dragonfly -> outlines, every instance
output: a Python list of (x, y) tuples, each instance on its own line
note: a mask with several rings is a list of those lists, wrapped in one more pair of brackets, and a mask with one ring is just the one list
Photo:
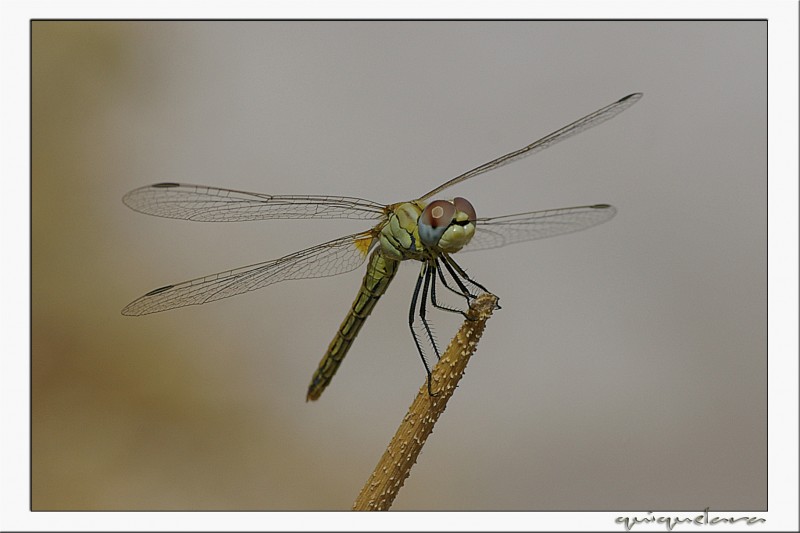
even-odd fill
[(471, 203), (463, 197), (431, 200), (450, 187), (541, 151), (614, 117), (639, 101), (643, 93), (633, 93), (577, 120), (534, 142), (456, 176), (416, 199), (387, 205), (350, 196), (273, 195), (207, 186), (176, 183), (159, 183), (135, 189), (123, 196), (123, 203), (137, 212), (162, 217), (203, 222), (233, 222), (273, 219), (353, 219), (378, 221), (371, 229), (342, 237), (275, 259), (161, 287), (146, 293), (123, 308), (122, 315), (138, 316), (214, 301), (262, 288), (282, 281), (333, 276), (354, 270), (367, 261), (367, 269), (357, 295), (317, 368), (308, 387), (306, 400), (317, 400), (331, 381), (366, 320), (394, 278), (401, 262), (411, 260), (422, 263), (412, 295), (408, 319), (409, 328), (427, 374), (428, 394), (435, 396), (431, 386), (431, 368), (425, 348), (432, 348), (437, 360), (440, 355), (427, 312), (430, 308), (467, 315), (463, 308), (444, 303), (437, 296), (437, 285), (470, 303), (480, 291), (490, 292), (470, 276), (452, 257), (459, 251), (483, 250), (580, 231), (608, 221), (616, 214), (616, 208), (606, 203), (523, 213), (480, 219)]

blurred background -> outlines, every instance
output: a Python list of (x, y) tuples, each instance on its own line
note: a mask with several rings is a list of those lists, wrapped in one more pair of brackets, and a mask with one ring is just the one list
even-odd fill
[[(348, 510), (426, 376), (405, 323), (417, 265), (405, 265), (367, 323), (328, 390), (317, 403), (305, 403), (307, 383), (357, 292), (363, 270), (331, 278), (288, 282), (215, 303), (136, 318), (120, 316), (121, 307), (155, 287), (274, 258), (370, 226), (360, 221), (277, 221), (207, 224), (143, 216), (124, 207), (120, 197), (133, 188), (160, 181), (186, 182), (274, 194), (353, 195), (387, 203), (414, 198), (453, 176), (519, 147), (631, 92), (644, 91), (644, 100), (609, 123), (447, 192), (469, 198), (481, 217), (592, 203), (613, 203), (620, 211), (613, 221), (579, 234), (460, 256), (460, 264), (502, 299), (460, 386), (395, 503), (395, 510), (764, 510), (766, 506), (766, 22), (275, 22), (34, 22), (32, 26), (32, 499), (33, 510)], [(460, 321), (437, 312), (434, 318), (441, 345), (453, 335)]]

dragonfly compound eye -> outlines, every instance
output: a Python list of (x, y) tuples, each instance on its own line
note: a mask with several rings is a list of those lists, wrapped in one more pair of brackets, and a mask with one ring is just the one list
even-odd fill
[(453, 203), (457, 211), (465, 213), (468, 221), (473, 222), (477, 219), (476, 213), (474, 208), (470, 202), (464, 198), (460, 197), (454, 197)]
[(456, 212), (456, 207), (450, 202), (442, 200), (437, 200), (426, 206), (419, 218), (418, 226), (420, 238), (425, 245), (431, 247), (437, 246), (438, 242), (453, 220)]

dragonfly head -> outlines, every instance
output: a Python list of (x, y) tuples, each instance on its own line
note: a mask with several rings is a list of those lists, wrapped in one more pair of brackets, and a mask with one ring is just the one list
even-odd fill
[(425, 246), (448, 253), (455, 253), (468, 244), (475, 232), (476, 213), (471, 203), (464, 198), (456, 197), (452, 201), (440, 200), (433, 201), (424, 208), (419, 218), (418, 223), (419, 236)]

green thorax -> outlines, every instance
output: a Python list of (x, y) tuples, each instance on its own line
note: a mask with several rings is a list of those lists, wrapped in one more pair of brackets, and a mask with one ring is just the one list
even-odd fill
[(427, 250), (420, 239), (418, 225), (418, 220), (424, 206), (416, 202), (408, 202), (394, 205), (388, 219), (379, 233), (380, 245), (384, 254), (388, 257), (399, 261), (407, 259), (424, 260), (431, 257), (431, 252)]

